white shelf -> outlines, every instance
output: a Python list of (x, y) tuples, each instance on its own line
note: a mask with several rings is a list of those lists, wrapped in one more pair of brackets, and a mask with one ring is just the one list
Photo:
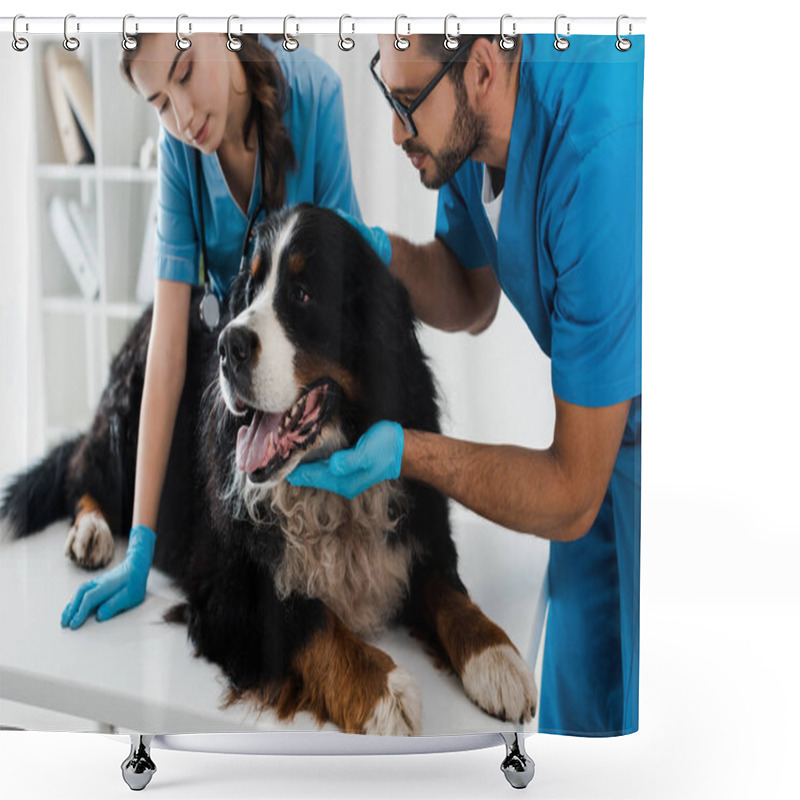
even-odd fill
[[(96, 144), (93, 164), (69, 165), (65, 161), (54, 118), (45, 73), (45, 49), (52, 45), (61, 48), (61, 37), (38, 38), (30, 44), (35, 56), (35, 157), (36, 201), (38, 220), (33, 248), (40, 275), (41, 294), (38, 304), (43, 341), (43, 416), (41, 427), (49, 445), (84, 428), (91, 419), (108, 375), (108, 366), (144, 307), (135, 295), (150, 198), (157, 182), (157, 169), (138, 167), (140, 147), (148, 137), (158, 138), (158, 119), (142, 98), (129, 88), (119, 73), (119, 36), (99, 35), (85, 41), (76, 55), (83, 63), (92, 87), (96, 130)], [(99, 295), (95, 300), (84, 298), (50, 227), (48, 205), (55, 195), (77, 202), (88, 218), (96, 254)]]
[(134, 321), (138, 319), (145, 307), (143, 304), (131, 302), (132, 303), (110, 303), (106, 306), (107, 316), (111, 318)]
[(36, 167), (36, 178), (60, 181), (77, 180), (93, 180), (98, 179), (112, 182), (131, 183), (155, 183), (157, 179), (157, 168), (143, 169), (137, 166), (122, 166), (100, 167), (94, 164), (73, 165), (58, 163), (43, 163)]
[(38, 179), (61, 180), (95, 180), (97, 169), (95, 164), (72, 165), (60, 163), (45, 163), (37, 165), (36, 170), (36, 175)]
[(125, 183), (155, 183), (157, 179), (157, 168), (142, 169), (138, 167), (130, 167), (120, 166), (118, 167), (107, 167), (100, 171), (99, 176), (102, 180), (113, 181)]
[(105, 316), (110, 319), (115, 319), (135, 321), (144, 312), (145, 305), (137, 302), (122, 303), (124, 302), (102, 304), (98, 302), (75, 296), (56, 296), (42, 298), (42, 307), (45, 312), (52, 312), (66, 314)]
[(101, 308), (98, 302), (85, 299), (86, 298), (75, 296), (54, 296), (42, 298), (42, 309), (46, 312), (53, 312), (65, 314), (76, 314), (80, 315), (97, 314), (101, 313)]

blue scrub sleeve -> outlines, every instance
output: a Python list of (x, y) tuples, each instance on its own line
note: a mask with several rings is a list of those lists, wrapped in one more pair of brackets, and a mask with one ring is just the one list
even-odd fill
[(192, 190), (185, 162), (175, 145), (175, 141), (162, 127), (160, 131), (158, 155), (158, 204), (156, 266), (156, 278), (199, 284), (199, 244), (193, 216)]
[(346, 128), (341, 82), (337, 76), (331, 75), (323, 78), (317, 124), (318, 130), (315, 161), (314, 196), (316, 204), (335, 209), (339, 209), (360, 220), (362, 219), (353, 182)]
[(487, 256), (473, 225), (471, 215), (457, 186), (457, 177), (439, 189), (435, 236), (443, 241), (456, 256), (461, 266), (468, 269), (483, 267), (491, 262)]
[(609, 133), (587, 154), (569, 180), (562, 180), (559, 202), (565, 210), (564, 214), (554, 215), (547, 236), (557, 275), (551, 322), (552, 330), (551, 355), (553, 390), (564, 401), (591, 407), (608, 406), (641, 394), (641, 196), (637, 187), (641, 186), (641, 127), (632, 123)]

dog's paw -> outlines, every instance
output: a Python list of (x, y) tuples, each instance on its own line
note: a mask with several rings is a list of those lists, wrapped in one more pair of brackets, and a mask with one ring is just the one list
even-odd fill
[(370, 735), (413, 735), (419, 731), (421, 724), (421, 696), (415, 681), (410, 675), (399, 667), (395, 667), (388, 675), (387, 686), (384, 694), (376, 704), (370, 717), (366, 723), (364, 733)]
[(531, 720), (536, 711), (537, 691), (532, 670), (512, 646), (506, 644), (492, 646), (473, 656), (463, 667), (462, 682), (466, 692), (471, 699), (487, 712), (503, 720), (520, 723)]
[(110, 529), (104, 517), (97, 510), (79, 514), (74, 525), (70, 528), (65, 545), (65, 555), (84, 568), (93, 569), (104, 567), (112, 560), (115, 549), (114, 539)]

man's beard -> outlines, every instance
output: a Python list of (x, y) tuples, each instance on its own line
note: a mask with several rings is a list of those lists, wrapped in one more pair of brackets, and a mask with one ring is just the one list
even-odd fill
[(484, 141), (486, 122), (469, 107), (465, 87), (456, 83), (456, 112), (443, 150), (436, 154), (425, 148), (415, 147), (415, 140), (408, 140), (403, 143), (404, 152), (425, 154), (430, 157), (436, 167), (434, 175), (428, 174), (425, 169), (420, 170), (420, 180), (428, 189), (438, 189), (450, 180), (466, 160), (479, 146)]

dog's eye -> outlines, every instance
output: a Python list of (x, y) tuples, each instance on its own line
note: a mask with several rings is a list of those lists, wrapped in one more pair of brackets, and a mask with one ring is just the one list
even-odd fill
[(311, 297), (303, 285), (298, 285), (293, 288), (292, 293), (292, 299), (301, 304), (306, 304), (310, 301)]

